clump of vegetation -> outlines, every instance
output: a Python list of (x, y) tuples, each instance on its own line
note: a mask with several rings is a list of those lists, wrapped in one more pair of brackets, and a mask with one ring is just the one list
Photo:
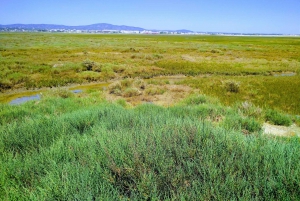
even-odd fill
[(214, 53), (221, 53), (221, 50), (215, 49), (213, 49), (209, 52)]
[(255, 118), (251, 117), (245, 117), (235, 114), (230, 113), (230, 114), (226, 116), (224, 121), (222, 122), (222, 126), (223, 124), (225, 128), (230, 129), (234, 129), (242, 131), (246, 134), (254, 132), (260, 132), (262, 129), (262, 124), (258, 122)]
[(127, 78), (127, 79), (120, 80), (122, 81), (120, 82), (122, 87), (124, 88), (129, 87), (132, 85), (133, 81), (133, 79), (131, 79)]
[(148, 84), (144, 83), (146, 82), (141, 79), (135, 79), (132, 84), (132, 85), (141, 90), (145, 90), (147, 85)]
[(111, 66), (107, 66), (107, 65), (103, 67), (102, 66), (101, 72), (102, 70), (102, 76), (104, 79), (105, 80), (109, 80), (114, 78), (115, 76), (115, 74)]
[(8, 89), (12, 88), (13, 84), (11, 83), (12, 82), (6, 79), (2, 79), (4, 80), (0, 80), (0, 92)]
[(265, 116), (266, 120), (267, 121), (268, 121), (273, 124), (278, 125), (289, 126), (293, 123), (292, 122), (291, 118), (287, 115), (283, 114), (276, 110), (270, 109), (269, 108), (266, 112)]
[(121, 99), (116, 100), (116, 102), (119, 106), (120, 105), (125, 108), (127, 105), (127, 104), (126, 100), (125, 100), (121, 98)]
[(122, 86), (120, 82), (116, 82), (114, 83), (113, 83), (108, 87), (109, 91), (110, 94), (121, 95), (122, 91)]
[(145, 90), (146, 86), (146, 84), (143, 80), (139, 79), (131, 79), (127, 78), (117, 82), (113, 83), (110, 85), (109, 86), (109, 92), (110, 94), (121, 95), (125, 97), (129, 97), (141, 95), (143, 90)]
[(209, 98), (205, 95), (199, 94), (195, 95), (190, 96), (184, 100), (185, 104), (190, 105), (198, 105), (206, 103), (209, 103), (210, 102)]
[(97, 64), (93, 61), (89, 60), (85, 60), (82, 62), (82, 66), (85, 68), (83, 70), (90, 71), (94, 70), (93, 69), (96, 65)]
[(227, 92), (238, 93), (240, 90), (240, 83), (232, 80), (227, 80), (229, 81), (226, 81), (223, 83), (225, 88)]
[(69, 98), (74, 97), (74, 93), (71, 93), (73, 92), (69, 90), (64, 88), (59, 88), (51, 90), (44, 95), (46, 96), (54, 97)]
[(263, 115), (263, 110), (259, 107), (255, 106), (252, 102), (246, 101), (245, 102), (241, 102), (243, 103), (237, 105), (237, 108), (238, 110), (242, 115), (256, 118), (261, 118)]
[(124, 97), (131, 97), (141, 95), (142, 92), (138, 89), (137, 88), (133, 88), (129, 87), (130, 88), (126, 88), (122, 94)]
[(165, 93), (166, 91), (166, 89), (158, 87), (157, 87), (151, 86), (153, 87), (150, 87), (145, 90), (145, 94), (153, 96), (154, 95), (160, 95)]

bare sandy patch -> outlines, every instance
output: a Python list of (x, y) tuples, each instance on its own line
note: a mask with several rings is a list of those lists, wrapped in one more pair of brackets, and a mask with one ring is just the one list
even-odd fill
[(264, 123), (263, 127), (264, 131), (264, 134), (277, 136), (286, 137), (299, 136), (300, 138), (300, 128), (296, 125), (294, 124), (288, 127), (286, 126), (282, 126), (272, 125), (268, 123)]

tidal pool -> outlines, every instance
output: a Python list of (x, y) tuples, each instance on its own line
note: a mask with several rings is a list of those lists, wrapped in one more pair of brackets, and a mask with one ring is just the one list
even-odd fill
[[(10, 105), (18, 105), (24, 103), (28, 101), (35, 100), (39, 100), (41, 99), (41, 95), (37, 94), (30, 96), (25, 96), (19, 97), (9, 102)], [(79, 93), (83, 92), (83, 90), (71, 90), (72, 92), (76, 94)]]
[(28, 101), (35, 100), (40, 100), (41, 98), (41, 96), (37, 94), (38, 95), (26, 96), (20, 97), (11, 101), (11, 102), (8, 103), (11, 105), (18, 105), (24, 103)]

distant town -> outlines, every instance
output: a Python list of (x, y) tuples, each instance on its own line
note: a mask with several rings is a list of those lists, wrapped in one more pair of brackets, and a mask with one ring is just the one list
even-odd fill
[(37, 32), (60, 33), (77, 33), (100, 34), (143, 34), (156, 35), (160, 34), (169, 35), (214, 35), (235, 36), (300, 36), (299, 34), (281, 34), (273, 33), (269, 34), (261, 33), (237, 33), (215, 32), (196, 32), (184, 29), (180, 30), (149, 30), (138, 27), (136, 27), (121, 25), (122, 26), (103, 23), (98, 24), (79, 26), (52, 25), (50, 24), (20, 24), (4, 25), (0, 25), (0, 32)]

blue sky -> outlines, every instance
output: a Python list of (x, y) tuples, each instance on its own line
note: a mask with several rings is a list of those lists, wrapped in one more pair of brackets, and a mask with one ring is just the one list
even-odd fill
[(0, 24), (7, 24), (22, 23), (27, 24), (32, 23), (36, 24), (41, 23), (52, 24), (75, 25), (86, 25), (96, 23), (109, 23), (117, 25), (125, 25), (136, 26), (149, 29), (187, 29), (197, 31), (259, 33), (269, 33), (300, 34), (300, 0), (204, 0), (174, 0), (170, 1), (164, 0), (64, 0), (0, 0)]

